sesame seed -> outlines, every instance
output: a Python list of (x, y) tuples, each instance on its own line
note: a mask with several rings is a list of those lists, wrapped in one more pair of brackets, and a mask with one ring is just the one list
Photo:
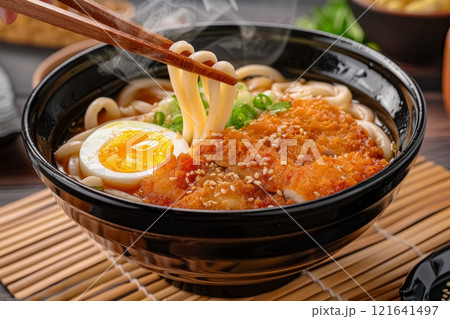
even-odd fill
[(276, 176), (274, 175), (270, 177), (269, 180), (270, 181)]
[(170, 177), (169, 179), (170, 181), (174, 181), (177, 180), (177, 177)]
[(272, 205), (270, 205), (266, 207), (270, 208), (273, 208), (275, 206)]
[(240, 162), (236, 165), (240, 166), (244, 166), (247, 164), (243, 162)]
[(319, 192), (315, 191), (314, 194), (316, 197), (320, 197), (321, 195)]
[(254, 198), (248, 198), (249, 203), (250, 202), (253, 202), (254, 200)]
[(189, 185), (190, 182), (188, 177), (185, 178), (186, 183), (188, 183)]
[(230, 188), (234, 193), (236, 190), (234, 185), (230, 185)]
[(283, 160), (281, 162), (280, 160), (280, 165), (284, 166), (287, 165), (287, 161)]
[(239, 179), (239, 175), (235, 173), (234, 172), (234, 177), (235, 179)]
[(187, 194), (191, 194), (192, 192), (192, 190), (190, 190), (185, 193)]
[(251, 179), (248, 179), (246, 183), (249, 184), (253, 182), (253, 178), (249, 178)]
[(263, 170), (263, 175), (266, 175), (268, 171), (267, 167), (266, 169), (265, 167)]
[(221, 193), (224, 194), (228, 193), (227, 192), (227, 190), (225, 189), (221, 189)]
[(219, 173), (221, 172), (220, 168), (216, 168), (216, 172)]
[(215, 193), (214, 196), (216, 198), (220, 196), (222, 194), (218, 193)]
[(210, 180), (209, 183), (211, 185), (216, 185), (218, 184), (214, 181)]
[(259, 186), (262, 184), (262, 181), (254, 181), (254, 185), (255, 184)]
[(283, 192), (281, 190), (277, 190), (277, 194), (281, 196), (283, 196)]
[(211, 136), (216, 137), (223, 137), (223, 134), (219, 133), (211, 133)]
[(259, 164), (255, 161), (251, 161), (251, 165), (253, 166), (257, 166)]
[(254, 175), (254, 179), (255, 177), (256, 179), (260, 177), (260, 175), (257, 171)]

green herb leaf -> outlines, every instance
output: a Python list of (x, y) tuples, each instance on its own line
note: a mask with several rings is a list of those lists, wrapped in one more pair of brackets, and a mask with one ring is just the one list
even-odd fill
[(92, 186), (92, 188), (98, 191), (104, 192), (104, 191), (103, 187), (97, 186)]
[(370, 46), (373, 48), (377, 49), (377, 46), (369, 45), (371, 44), (366, 37), (363, 30), (357, 22), (346, 0), (329, 0), (323, 7), (313, 7), (311, 15), (303, 15), (295, 23), (297, 26), (309, 29), (319, 30), (346, 37), (353, 40)]

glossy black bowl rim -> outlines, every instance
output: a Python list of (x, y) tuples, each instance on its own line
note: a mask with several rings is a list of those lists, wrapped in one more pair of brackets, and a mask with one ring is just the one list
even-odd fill
[[(248, 210), (197, 210), (162, 206), (135, 202), (96, 191), (72, 179), (61, 172), (42, 155), (34, 141), (34, 129), (31, 125), (33, 116), (32, 108), (34, 101), (46, 87), (62, 73), (71, 68), (78, 63), (78, 59), (109, 46), (104, 43), (81, 52), (54, 69), (33, 91), (26, 103), (23, 114), (23, 127), (22, 136), (30, 158), (41, 174), (43, 174), (58, 187), (84, 201), (89, 202), (103, 203), (108, 206), (113, 206), (149, 214), (149, 209), (153, 208), (160, 212), (172, 212), (189, 213), (190, 218), (197, 216), (201, 218), (216, 215), (231, 217), (241, 217), (257, 215), (268, 217), (295, 211), (296, 215), (317, 210), (326, 206), (341, 206), (343, 202), (352, 201), (352, 197), (363, 192), (370, 192), (370, 188), (374, 185), (394, 178), (397, 172), (405, 170), (413, 161), (418, 153), (425, 134), (426, 120), (426, 104), (422, 93), (416, 82), (397, 64), (382, 54), (360, 43), (325, 32), (306, 29), (284, 25), (261, 23), (218, 23), (211, 25), (198, 24), (194, 27), (217, 27), (222, 28), (244, 26), (253, 26), (257, 28), (268, 28), (283, 29), (290, 31), (301, 32), (310, 36), (315, 41), (331, 45), (354, 55), (361, 56), (373, 62), (380, 64), (383, 68), (388, 70), (409, 89), (417, 104), (416, 123), (412, 122), (413, 130), (410, 140), (401, 153), (390, 162), (388, 166), (376, 174), (352, 187), (328, 196), (307, 202), (278, 207)], [(183, 27), (170, 28), (170, 30), (179, 29), (183, 31)]]
[(419, 19), (437, 19), (450, 18), (450, 11), (434, 13), (427, 14), (425, 13), (408, 13), (400, 11), (395, 11), (384, 8), (385, 7), (375, 6), (373, 3), (370, 7), (370, 3), (366, 3), (366, 1), (362, 0), (347, 0), (350, 2), (358, 5), (362, 8), (368, 11), (369, 10), (382, 14), (389, 15), (395, 17)]

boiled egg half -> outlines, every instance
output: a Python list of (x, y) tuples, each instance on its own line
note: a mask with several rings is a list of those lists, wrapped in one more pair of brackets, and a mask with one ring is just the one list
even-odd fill
[(189, 152), (189, 145), (180, 134), (157, 125), (139, 121), (116, 121), (101, 127), (88, 137), (82, 145), (80, 151), (80, 167), (84, 176), (96, 176), (102, 178), (104, 182), (113, 186), (130, 187), (137, 186), (142, 179), (150, 175), (169, 160), (172, 154), (176, 155)]

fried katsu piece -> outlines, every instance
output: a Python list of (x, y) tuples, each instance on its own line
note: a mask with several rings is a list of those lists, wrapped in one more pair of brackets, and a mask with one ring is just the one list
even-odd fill
[(240, 130), (229, 128), (221, 132), (211, 134), (194, 148), (193, 157), (183, 153), (177, 158), (173, 157), (169, 162), (141, 183), (140, 196), (147, 203), (169, 206), (198, 209), (241, 210), (283, 205), (315, 199), (332, 194), (352, 186), (375, 174), (387, 165), (387, 161), (383, 158), (383, 152), (350, 115), (321, 100), (299, 100), (293, 102), (290, 110), (274, 115), (267, 113)]
[(146, 203), (167, 206), (196, 209), (239, 210), (254, 209), (280, 205), (285, 205), (294, 203), (277, 194), (270, 194), (261, 188), (245, 179), (241, 179), (238, 175), (225, 168), (220, 167), (212, 162), (201, 162), (197, 165), (189, 154), (181, 154), (178, 158), (172, 157), (170, 161), (141, 183), (140, 195)]
[[(289, 111), (273, 115), (266, 113), (246, 127), (238, 130), (228, 128), (221, 133), (217, 142), (223, 150), (223, 159), (215, 161), (219, 166), (226, 167), (240, 176), (253, 179), (256, 184), (273, 193), (283, 194), (287, 198), (300, 202), (315, 199), (332, 194), (361, 182), (379, 171), (387, 165), (387, 161), (383, 158), (383, 152), (369, 136), (365, 130), (348, 114), (322, 100), (296, 100)], [(218, 133), (210, 137), (218, 139)]]

